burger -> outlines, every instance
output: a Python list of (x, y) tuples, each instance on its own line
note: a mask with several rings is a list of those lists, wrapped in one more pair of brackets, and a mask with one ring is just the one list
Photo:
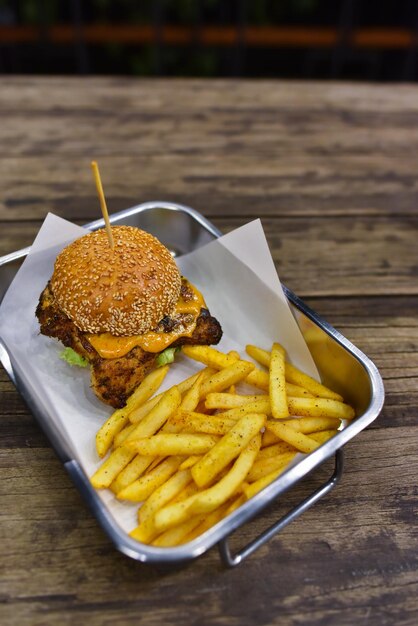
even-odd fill
[(173, 360), (174, 353), (183, 344), (209, 345), (219, 343), (223, 332), (218, 321), (210, 315), (202, 295), (186, 278), (181, 276), (169, 250), (156, 238), (143, 230), (129, 226), (112, 226), (113, 244), (111, 248), (106, 230), (102, 229), (86, 234), (66, 247), (57, 257), (52, 276), (40, 297), (36, 312), (42, 334), (60, 340), (65, 347), (63, 355), (70, 363), (91, 366), (91, 386), (98, 398), (115, 408), (124, 406), (129, 396), (152, 369)]

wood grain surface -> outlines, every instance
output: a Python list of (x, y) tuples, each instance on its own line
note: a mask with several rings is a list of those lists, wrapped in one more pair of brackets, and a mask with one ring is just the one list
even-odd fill
[[(4, 372), (0, 370), (0, 623), (14, 625), (101, 624), (180, 625), (298, 625), (414, 626), (418, 621), (418, 534), (417, 530), (418, 410), (418, 88), (414, 86), (262, 81), (136, 80), (129, 79), (2, 77), (0, 91), (0, 181), (0, 256), (30, 244), (48, 210), (79, 223), (98, 218), (99, 209), (89, 167), (91, 158), (99, 160), (110, 212), (149, 200), (173, 200), (197, 208), (225, 233), (255, 217), (261, 217), (281, 280), (375, 361), (384, 379), (387, 399), (380, 418), (345, 447), (345, 469), (341, 485), (236, 569), (222, 568), (216, 548), (186, 567), (164, 571), (135, 562), (117, 552), (88, 510), (48, 442)], [(241, 547), (318, 486), (333, 471), (330, 461), (232, 537), (233, 547)]]

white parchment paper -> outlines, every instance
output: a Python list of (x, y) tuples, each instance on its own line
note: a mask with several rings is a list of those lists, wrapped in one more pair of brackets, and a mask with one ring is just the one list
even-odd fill
[[(95, 448), (95, 433), (113, 410), (97, 400), (90, 388), (88, 370), (70, 366), (59, 358), (62, 347), (58, 341), (40, 335), (35, 310), (41, 292), (52, 274), (55, 259), (60, 250), (73, 240), (85, 234), (85, 230), (52, 214), (48, 214), (23, 264), (0, 305), (0, 337), (19, 370), (19, 375), (31, 391), (47, 420), (53, 420), (70, 447), (73, 455), (90, 477), (100, 464)], [(285, 347), (290, 361), (307, 373), (319, 380), (314, 363), (289, 307), (274, 266), (260, 221), (256, 220), (176, 260), (181, 272), (202, 291), (210, 311), (221, 323), (224, 333), (219, 349), (226, 351), (233, 349), (245, 356), (245, 345), (251, 343), (270, 350), (273, 341), (278, 341)], [(136, 505), (117, 501), (111, 492), (104, 491), (99, 494), (118, 524), (127, 532), (136, 525)], [(197, 371), (201, 366), (180, 355), (164, 381), (164, 389)]]

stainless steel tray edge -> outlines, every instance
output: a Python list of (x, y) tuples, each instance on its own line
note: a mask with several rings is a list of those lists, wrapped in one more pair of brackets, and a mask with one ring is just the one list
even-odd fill
[[(381, 377), (373, 362), (340, 333), (313, 311), (288, 288), (284, 287), (289, 303), (353, 357), (357, 360), (368, 380), (370, 387), (370, 401), (365, 411), (335, 436), (281, 475), (278, 479), (200, 537), (189, 543), (175, 548), (157, 548), (136, 542), (119, 528), (94, 489), (85, 473), (71, 454), (54, 425), (53, 420), (46, 420), (41, 409), (31, 402), (30, 385), (21, 379), (12, 358), (0, 341), (0, 358), (7, 372), (48, 437), (52, 445), (68, 472), (102, 527), (109, 536), (118, 550), (139, 561), (161, 564), (177, 564), (196, 558), (217, 543), (221, 545), (236, 529), (259, 513), (262, 509), (290, 488), (299, 480), (332, 456), (351, 439), (370, 424), (380, 413), (384, 400), (384, 389)], [(112, 215), (111, 222), (126, 222), (129, 218), (161, 209), (165, 211), (186, 215), (198, 224), (212, 239), (218, 237), (222, 234), (215, 226), (194, 209), (175, 203), (154, 201), (141, 204)], [(0, 258), (0, 267), (16, 261), (26, 256), (30, 248), (26, 248)], [(96, 220), (85, 225), (87, 229), (94, 230), (104, 226), (103, 220)], [(224, 555), (224, 561), (229, 565), (235, 565), (242, 561), (242, 554), (233, 560)], [(330, 481), (331, 487), (337, 481)]]

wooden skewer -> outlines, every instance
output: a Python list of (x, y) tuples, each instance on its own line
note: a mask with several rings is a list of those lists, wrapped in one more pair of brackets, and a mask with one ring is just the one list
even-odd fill
[(100, 175), (98, 165), (96, 161), (92, 161), (91, 165), (99, 198), (102, 214), (105, 222), (106, 230), (110, 246), (113, 251), (114, 248), (114, 243), (106, 202), (104, 194)]

